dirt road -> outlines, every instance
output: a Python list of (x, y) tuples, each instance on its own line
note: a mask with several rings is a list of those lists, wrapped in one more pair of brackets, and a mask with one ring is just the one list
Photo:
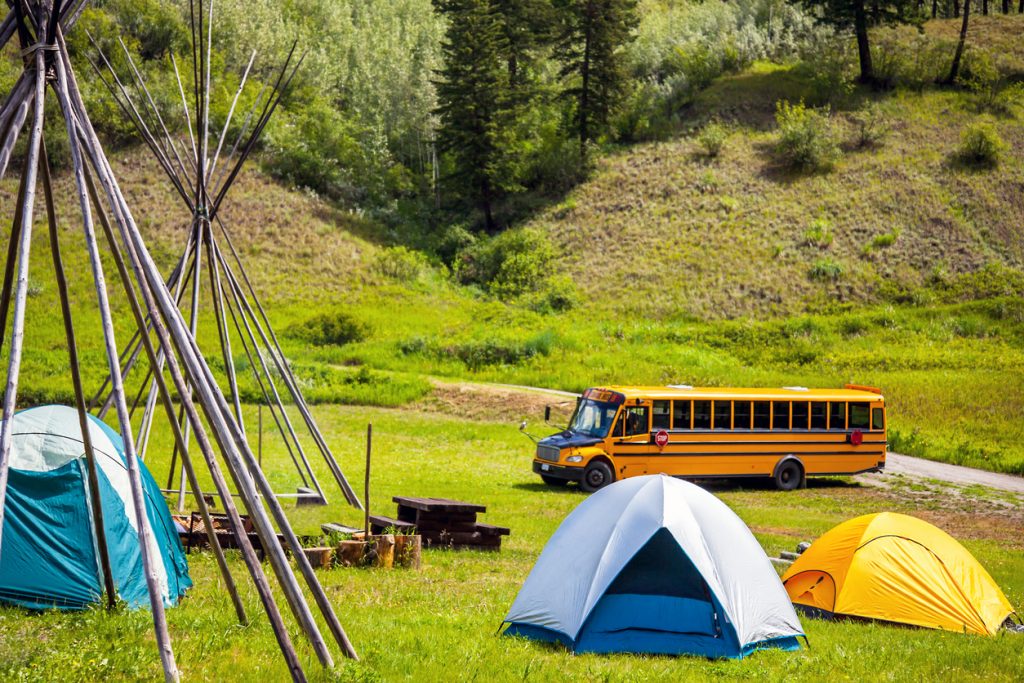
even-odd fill
[(922, 479), (930, 479), (959, 486), (979, 485), (994, 489), (1020, 494), (1024, 494), (1024, 477), (997, 473), (933, 461), (889, 452), (887, 455), (885, 472), (874, 474), (860, 475), (856, 478), (866, 483), (885, 484), (885, 478), (899, 475)]

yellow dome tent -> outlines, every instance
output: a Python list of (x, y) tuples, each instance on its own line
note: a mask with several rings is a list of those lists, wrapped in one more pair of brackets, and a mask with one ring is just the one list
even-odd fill
[(939, 629), (980, 634), (994, 634), (1014, 610), (1002, 591), (976, 559), (951, 536), (931, 524), (910, 516), (887, 512), (861, 516), (838, 525), (820, 537), (791, 566), (782, 578), (791, 600), (806, 612), (823, 616), (853, 616)]

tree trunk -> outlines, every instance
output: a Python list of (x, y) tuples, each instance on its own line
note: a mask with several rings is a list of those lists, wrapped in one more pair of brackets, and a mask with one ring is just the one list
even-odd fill
[(1010, 11), (1009, 0), (1003, 0), (1002, 3), (1002, 12), (1004, 15), (1009, 14)]
[(960, 9), (958, 0), (953, 0), (952, 4), (953, 14), (953, 18), (960, 18)]
[(863, 0), (858, 0), (855, 9), (855, 30), (856, 34), (860, 67), (860, 75), (859, 80), (863, 83), (872, 83), (874, 80), (873, 68), (868, 35), (867, 18)]
[(953, 84), (957, 78), (964, 49), (968, 28), (970, 5), (970, 0), (964, 0), (962, 25), (956, 50), (949, 75), (946, 80), (946, 84)]
[(485, 231), (489, 234), (493, 234), (497, 233), (495, 219), (494, 221), (492, 202), (493, 204), (492, 190), (489, 182), (485, 179), (481, 182), (480, 193), (480, 208), (484, 215)]
[(987, 16), (988, 14), (988, 0), (983, 0), (982, 3), (982, 12), (983, 16)]
[(938, 0), (932, 0), (932, 7), (931, 14), (933, 20), (937, 17), (938, 4)]
[(589, 136), (588, 122), (589, 108), (590, 68), (591, 34), (591, 28), (588, 23), (584, 37), (584, 49), (581, 73), (582, 80), (579, 107), (579, 134), (581, 149), (581, 158), (585, 158), (585, 151)]

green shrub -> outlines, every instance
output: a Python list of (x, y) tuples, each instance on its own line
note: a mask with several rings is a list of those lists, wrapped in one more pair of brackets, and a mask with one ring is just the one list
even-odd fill
[(781, 101), (777, 103), (775, 116), (779, 131), (779, 136), (776, 149), (784, 163), (790, 167), (807, 171), (827, 170), (831, 168), (840, 156), (840, 151), (827, 110), (821, 111), (807, 108), (803, 102), (793, 105), (786, 101)]
[(898, 227), (889, 232), (874, 236), (865, 248), (865, 253), (869, 253), (875, 250), (892, 246), (900, 235), (900, 230)]
[(383, 276), (390, 279), (406, 283), (412, 283), (418, 280), (429, 267), (426, 257), (421, 253), (403, 246), (385, 248), (376, 255), (374, 265), (374, 270)]
[(711, 157), (715, 157), (719, 156), (730, 134), (728, 127), (717, 120), (713, 120), (703, 127), (697, 137), (697, 141), (703, 148), (707, 156)]
[(819, 217), (813, 221), (809, 229), (804, 232), (804, 241), (807, 246), (813, 246), (822, 249), (829, 247), (833, 242), (834, 238), (831, 221), (824, 217)]
[(301, 323), (291, 326), (287, 331), (289, 336), (300, 339), (317, 346), (335, 345), (340, 346), (350, 343), (362, 341), (369, 336), (369, 329), (365, 324), (343, 311), (321, 313), (314, 316)]
[(998, 165), (1001, 154), (1005, 148), (1005, 144), (992, 123), (985, 121), (970, 123), (962, 132), (960, 144), (957, 150), (957, 156), (961, 162), (969, 166), (982, 167), (994, 167)]
[(808, 272), (808, 275), (811, 279), (821, 281), (834, 281), (839, 279), (843, 272), (842, 265), (830, 257), (827, 257), (814, 262)]
[(801, 60), (795, 71), (809, 84), (812, 101), (823, 104), (836, 103), (843, 101), (853, 92), (856, 63), (856, 56), (853, 51), (849, 40), (844, 37), (831, 37), (821, 40), (809, 41), (802, 51)]
[(888, 135), (891, 129), (889, 122), (881, 113), (878, 107), (872, 104), (863, 110), (850, 115), (855, 131), (854, 145), (859, 149), (878, 147)]
[(555, 312), (564, 312), (572, 309), (578, 304), (579, 298), (575, 283), (569, 275), (561, 274), (549, 278), (542, 289), (531, 303), (531, 307), (535, 310), (542, 313)]
[(463, 284), (476, 284), (495, 296), (504, 299), (513, 299), (529, 292), (535, 291), (545, 284), (549, 276), (549, 270), (555, 254), (554, 249), (546, 235), (535, 229), (521, 228), (507, 231), (487, 240), (476, 242), (459, 253), (453, 266), (456, 278)]

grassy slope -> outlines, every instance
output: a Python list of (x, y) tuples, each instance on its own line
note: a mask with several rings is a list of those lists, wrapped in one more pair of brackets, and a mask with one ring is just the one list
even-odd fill
[[(895, 130), (879, 149), (848, 152), (832, 175), (792, 176), (777, 168), (771, 154), (771, 112), (778, 97), (800, 98), (805, 86), (791, 69), (763, 64), (714, 84), (694, 105), (693, 121), (718, 114), (737, 125), (720, 160), (706, 160), (689, 137), (622, 150), (603, 160), (594, 178), (534, 221), (562, 246), (561, 267), (575, 278), (584, 298), (578, 310), (547, 316), (462, 291), (431, 270), (413, 281), (391, 281), (377, 270), (385, 228), (275, 184), (251, 168), (233, 190), (224, 215), (279, 332), (321, 310), (343, 307), (372, 327), (368, 341), (343, 347), (308, 347), (296, 339), (285, 339), (289, 355), (308, 379), (308, 392), (334, 400), (395, 404), (417, 397), (427, 388), (418, 376), (430, 374), (578, 389), (601, 382), (661, 382), (834, 385), (850, 380), (882, 386), (891, 401), (895, 445), (919, 455), (1008, 471), (1024, 471), (1024, 302), (1005, 274), (1019, 272), (1024, 256), (1019, 227), (1024, 221), (1024, 129), (1018, 116), (996, 123), (1012, 148), (998, 171), (966, 172), (947, 163), (962, 126), (976, 115), (964, 95), (943, 91), (877, 95)], [(35, 400), (68, 400), (66, 366), (43, 225), (36, 223), (24, 386)], [(184, 240), (183, 211), (143, 149), (117, 155), (115, 166), (159, 262), (169, 268)], [(61, 240), (76, 294), (79, 334), (90, 387), (100, 383), (104, 364), (79, 228), (67, 222)], [(959, 295), (978, 287), (1009, 297), (981, 303), (940, 303), (933, 285), (994, 262), (1005, 270), (956, 285)], [(513, 363), (467, 363), (459, 353), (486, 345), (536, 352)], [(807, 276), (812, 264), (827, 257), (843, 265), (838, 281), (821, 283)], [(809, 245), (804, 235), (813, 221), (824, 219), (835, 238), (826, 246)], [(370, 385), (336, 385), (360, 363), (381, 371)], [(61, 216), (71, 220), (70, 177), (57, 179)], [(910, 292), (909, 304), (876, 303), (884, 289)], [(893, 245), (865, 249), (872, 237), (900, 229)], [(15, 184), (10, 177), (0, 184), (0, 204), (13, 206)], [(126, 308), (115, 295), (121, 341), (127, 337)], [(216, 351), (208, 323), (200, 331), (201, 344)], [(850, 136), (846, 114), (838, 114), (840, 128)], [(1002, 20), (1019, 29), (1021, 19)], [(941, 21), (928, 30), (948, 30)]]
[[(486, 504), (485, 521), (512, 528), (500, 554), (426, 550), (422, 572), (331, 570), (320, 573), (363, 662), (341, 666), (334, 680), (670, 680), (703, 680), (710, 676), (734, 678), (877, 680), (1012, 680), (1024, 666), (1018, 636), (987, 638), (870, 624), (834, 623), (802, 619), (812, 647), (796, 653), (763, 652), (743, 661), (712, 662), (697, 658), (572, 655), (558, 648), (496, 637), (495, 631), (540, 551), (561, 520), (584, 498), (579, 492), (546, 489), (527, 468), (531, 444), (507, 424), (401, 410), (320, 407), (318, 413), (352, 478), (361, 480), (360, 451), (366, 422), (373, 421), (375, 436), (373, 507), (383, 513), (394, 509), (389, 497), (399, 494), (456, 497)], [(771, 555), (855, 515), (887, 509), (908, 511), (941, 525), (962, 540), (991, 573), (1017, 608), (1024, 606), (1024, 547), (1014, 530), (1021, 524), (1019, 500), (1014, 514), (994, 501), (906, 489), (890, 493), (833, 481), (825, 488), (815, 487), (786, 494), (768, 490), (719, 489), (715, 492), (749, 524)], [(99, 610), (76, 616), (54, 613), (26, 617), (18, 610), (0, 609), (0, 678), (7, 680), (127, 680), (159, 678), (159, 665), (146, 612), (108, 616)], [(168, 611), (176, 652), (186, 680), (280, 680), (285, 674), (265, 618), (257, 617), (249, 628), (238, 628), (209, 553), (190, 557), (196, 587), (181, 606)], [(359, 513), (334, 504), (330, 509), (301, 508), (292, 515), (300, 532), (315, 532), (319, 522), (330, 518), (358, 524)], [(312, 680), (333, 680), (321, 672), (308, 647), (299, 647)], [(277, 482), (294, 482), (281, 465), (284, 459), (268, 453), (266, 463), (277, 463)], [(259, 612), (256, 596), (247, 588), (245, 601), (252, 615)], [(166, 465), (166, 454), (150, 464), (158, 475)], [(244, 576), (240, 561), (232, 561), (236, 576)]]

